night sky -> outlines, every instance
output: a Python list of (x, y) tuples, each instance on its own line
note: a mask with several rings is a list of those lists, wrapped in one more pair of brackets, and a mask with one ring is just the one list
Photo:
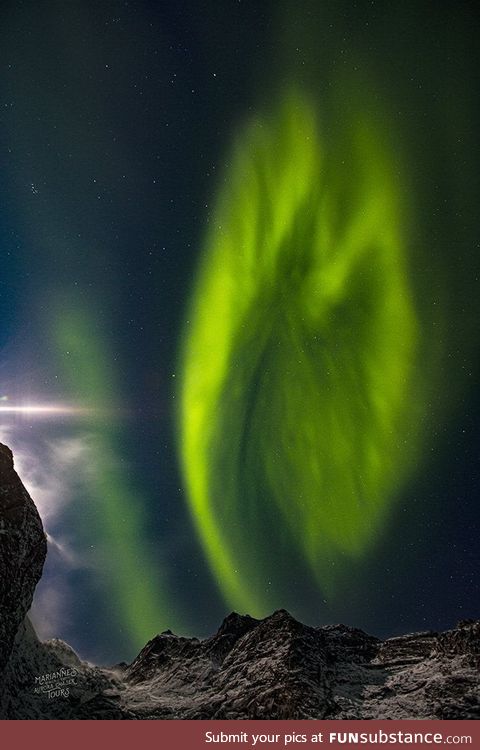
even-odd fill
[(248, 0), (152, 2), (17, 2), (2, 2), (0, 29), (1, 269), (0, 284), (0, 440), (12, 446), (18, 470), (40, 510), (49, 539), (49, 555), (31, 615), (41, 637), (62, 637), (85, 658), (104, 664), (132, 658), (152, 635), (169, 627), (180, 634), (208, 636), (232, 608), (261, 617), (282, 606), (311, 625), (342, 621), (381, 636), (446, 627), (479, 614), (479, 281), (477, 32), (473, 2), (253, 2)]

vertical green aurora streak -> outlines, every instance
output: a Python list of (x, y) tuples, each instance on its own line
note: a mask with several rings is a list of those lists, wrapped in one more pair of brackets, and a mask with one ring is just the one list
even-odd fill
[(94, 521), (99, 539), (104, 549), (104, 560), (108, 570), (102, 570), (108, 590), (114, 593), (112, 597), (120, 620), (134, 647), (139, 648), (146, 640), (167, 627), (178, 626), (165, 575), (158, 568), (158, 561), (149, 553), (144, 541), (146, 525), (144, 499), (136, 487), (132, 486), (124, 466), (119, 460), (120, 451), (117, 446), (119, 436), (112, 417), (117, 406), (119, 390), (110, 361), (108, 342), (99, 329), (98, 325), (78, 298), (75, 304), (60, 305), (53, 321), (54, 336), (60, 352), (67, 352), (65, 368), (79, 402), (93, 409), (89, 425), (91, 452), (87, 475), (90, 480), (90, 489), (95, 508)]
[[(414, 426), (414, 360), (418, 328), (406, 271), (405, 209), (398, 175), (389, 156), (386, 134), (360, 110), (352, 124), (323, 140), (315, 111), (308, 98), (291, 89), (273, 115), (252, 121), (236, 144), (211, 223), (185, 327), (182, 354), (182, 379), (179, 421), (182, 462), (192, 515), (219, 587), (229, 605), (260, 615), (278, 601), (283, 586), (277, 563), (294, 547), (324, 592), (335, 590), (334, 570), (361, 558), (372, 544), (407, 473), (416, 438)], [(277, 601), (267, 594), (266, 580), (277, 593)]]

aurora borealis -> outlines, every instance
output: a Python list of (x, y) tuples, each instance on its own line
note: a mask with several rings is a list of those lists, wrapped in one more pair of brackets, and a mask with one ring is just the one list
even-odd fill
[[(380, 531), (386, 511), (404, 476), (408, 453), (419, 448), (405, 442), (414, 440), (420, 410), (418, 402), (407, 404), (412, 383), (417, 335), (415, 314), (406, 270), (404, 221), (400, 189), (377, 127), (359, 114), (332, 143), (322, 143), (313, 106), (300, 95), (290, 91), (271, 118), (254, 120), (239, 143), (206, 240), (206, 251), (186, 331), (181, 422), (183, 457), (194, 515), (218, 581), (230, 604), (263, 616), (283, 599), (281, 594), (271, 601), (262, 588), (264, 559), (258, 553), (280, 526), (279, 556), (285, 555), (292, 544), (301, 548), (320, 586), (334, 593), (335, 568), (344, 555), (353, 562)], [(284, 570), (279, 582), (275, 573), (278, 563), (270, 552), (268, 576), (286, 599)]]
[[(110, 571), (109, 581), (113, 591), (115, 604), (129, 632), (139, 642), (148, 638), (150, 633), (167, 621), (165, 615), (167, 604), (165, 596), (166, 586), (162, 572), (144, 549), (138, 549), (138, 541), (146, 532), (142, 510), (143, 504), (138, 501), (138, 490), (131, 486), (116, 457), (115, 447), (117, 436), (109, 421), (112, 417), (109, 411), (115, 409), (115, 388), (108, 373), (108, 344), (98, 331), (92, 336), (95, 326), (87, 311), (78, 301), (74, 309), (62, 309), (54, 316), (56, 337), (60, 351), (68, 351), (67, 373), (83, 403), (91, 403), (91, 433), (89, 458), (93, 460), (93, 469), (89, 474), (92, 496), (102, 500), (94, 521), (99, 527), (99, 535), (110, 540), (110, 552), (114, 561), (114, 569)], [(175, 619), (172, 612), (168, 619)]]
[[(1, 135), (0, 439), (13, 447), (18, 467), (42, 513), (49, 536), (49, 558), (32, 613), (42, 637), (60, 636), (91, 661), (110, 663), (131, 658), (154, 633), (169, 628), (181, 634), (207, 636), (231, 608), (259, 616), (281, 606), (312, 625), (341, 621), (380, 635), (447, 626), (472, 615), (478, 596), (478, 360), (479, 335), (478, 174), (475, 9), (471, 3), (428, 3), (324, 2), (155, 2), (136, 0), (10, 2), (1, 7)], [(58, 413), (22, 411), (24, 406), (62, 405)]]

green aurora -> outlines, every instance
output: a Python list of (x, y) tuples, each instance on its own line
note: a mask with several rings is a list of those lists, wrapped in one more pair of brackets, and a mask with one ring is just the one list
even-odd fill
[(61, 303), (52, 319), (52, 332), (59, 351), (64, 353), (63, 362), (66, 374), (80, 402), (91, 410), (89, 421), (90, 450), (87, 477), (94, 504), (84, 504), (82, 520), (91, 540), (96, 541), (100, 549), (104, 549), (104, 568), (101, 582), (113, 592), (113, 606), (132, 643), (136, 645), (143, 643), (159, 630), (173, 623), (178, 626), (165, 574), (142, 542), (147, 528), (144, 499), (129, 479), (128, 470), (121, 459), (117, 421), (114, 417), (117, 410), (119, 388), (109, 363), (112, 359), (106, 337), (80, 300), (73, 305), (69, 302)]
[(390, 155), (386, 134), (363, 110), (332, 137), (324, 139), (315, 109), (308, 97), (292, 88), (283, 96), (276, 112), (253, 120), (237, 140), (211, 223), (185, 327), (182, 355), (181, 407), (179, 415), (182, 462), (192, 515), (218, 585), (229, 605), (262, 616), (273, 606), (291, 606), (291, 592), (281, 560), (294, 550), (311, 571), (318, 587), (333, 596), (340, 570), (353, 566), (371, 548), (410, 469), (419, 437), (420, 397), (415, 367), (418, 327), (409, 281), (406, 256), (407, 212), (401, 179)]

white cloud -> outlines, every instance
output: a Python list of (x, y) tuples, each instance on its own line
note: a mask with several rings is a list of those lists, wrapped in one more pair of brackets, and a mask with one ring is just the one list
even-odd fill
[(54, 435), (47, 439), (40, 437), (39, 432), (33, 428), (28, 431), (24, 423), (18, 424), (14, 422), (0, 425), (0, 442), (7, 444), (13, 451), (15, 468), (40, 513), (48, 541), (48, 552), (43, 577), (37, 587), (30, 617), (41, 639), (57, 636), (68, 626), (71, 605), (68, 581), (68, 573), (89, 567), (86, 557), (76, 549), (73, 536), (66, 533), (63, 520), (66, 509), (86, 493), (86, 485), (95, 462), (91, 435), (85, 433), (70, 437)]
[(33, 446), (26, 443), (19, 444), (11, 437), (9, 443), (14, 453), (15, 468), (30, 495), (35, 502), (47, 531), (52, 527), (64, 509), (72, 500), (79, 485), (85, 481), (86, 469), (89, 465), (90, 439), (88, 434), (80, 437), (58, 438)]
[(68, 614), (71, 610), (70, 604), (70, 593), (64, 580), (60, 578), (53, 578), (48, 583), (40, 582), (37, 591), (29, 616), (34, 626), (36, 632), (40, 640), (45, 640), (54, 637), (58, 637), (59, 633), (70, 625), (70, 619)]

